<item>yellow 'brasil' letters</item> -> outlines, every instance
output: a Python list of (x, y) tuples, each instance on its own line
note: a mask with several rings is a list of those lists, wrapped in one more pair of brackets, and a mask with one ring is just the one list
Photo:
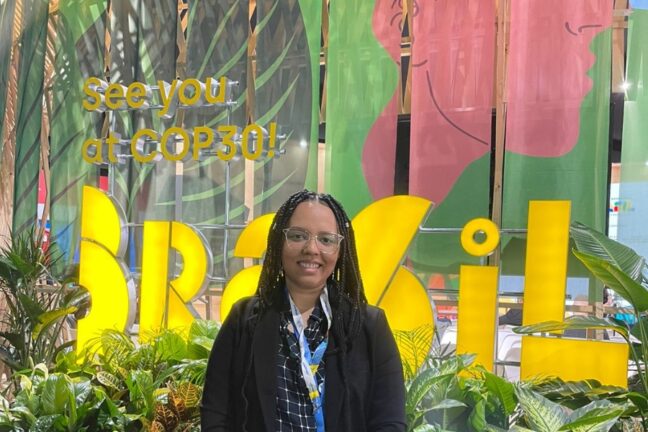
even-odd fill
[(120, 258), (124, 253), (127, 241), (127, 234), (124, 215), (119, 206), (100, 190), (84, 185), (83, 192), (83, 204), (81, 218), (81, 235), (79, 277), (79, 283), (88, 290), (91, 296), (91, 308), (89, 314), (78, 322), (77, 337), (77, 348), (80, 352), (92, 338), (98, 336), (98, 331), (104, 329), (113, 329), (124, 331), (134, 323), (135, 285)]
[[(207, 285), (207, 275), (212, 266), (212, 258), (206, 241), (200, 233), (187, 225), (178, 222), (156, 221), (146, 221), (144, 225), (141, 291), (140, 326), (140, 340), (146, 340), (151, 334), (161, 328), (177, 328), (186, 331), (194, 319), (200, 316), (191, 306), (191, 302), (202, 294)], [(181, 274), (175, 279), (169, 282), (168, 268), (175, 268), (175, 265), (168, 265), (170, 248), (177, 250), (182, 256), (183, 268)]]
[[(395, 196), (374, 202), (357, 215), (353, 221), (362, 274), (368, 301), (385, 309), (391, 327), (396, 330), (411, 330), (424, 325), (433, 325), (432, 309), (425, 288), (414, 274), (400, 265), (409, 245), (430, 210), (431, 202), (411, 196)], [(212, 261), (201, 235), (180, 222), (145, 222), (140, 323), (142, 335), (161, 326), (186, 327), (195, 316), (186, 304), (200, 294)], [(83, 201), (80, 283), (89, 289), (92, 299), (91, 313), (79, 322), (77, 349), (82, 349), (89, 339), (105, 328), (126, 329), (133, 321), (134, 285), (120, 259), (126, 240), (123, 216), (107, 196), (97, 189), (85, 187)], [(530, 202), (525, 292), (524, 323), (528, 324), (549, 319), (563, 320), (569, 214), (569, 203), (557, 201)], [(625, 344), (594, 341), (525, 336), (522, 341), (521, 379), (539, 375), (556, 375), (566, 379), (596, 379), (607, 384), (625, 386), (628, 350)], [(461, 266), (457, 352), (476, 352), (480, 363), (489, 369), (493, 367), (497, 298), (498, 267)], [(499, 244), (497, 228), (489, 220), (475, 220), (466, 226), (462, 240), (465, 249), (476, 255), (486, 255)], [(273, 215), (264, 215), (249, 224), (239, 238), (235, 251), (237, 257), (261, 258)], [(226, 289), (221, 304), (221, 320), (225, 318), (236, 299), (255, 293), (261, 267), (257, 265), (243, 270), (233, 277)], [(169, 283), (167, 266), (170, 247), (182, 253), (184, 267), (180, 276)], [(487, 233), (487, 240), (481, 246), (473, 241), (475, 230)], [(400, 354), (412, 365), (418, 366), (423, 359), (411, 357), (402, 349)], [(424, 353), (431, 347), (431, 339), (422, 342)], [(380, 233), (380, 244), (375, 243), (376, 233)]]

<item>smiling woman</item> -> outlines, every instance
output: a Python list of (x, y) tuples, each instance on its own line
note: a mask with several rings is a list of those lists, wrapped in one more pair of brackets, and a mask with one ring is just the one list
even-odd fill
[(342, 206), (329, 195), (313, 193), (305, 190), (291, 196), (277, 212), (269, 233), (267, 251), (256, 295), (238, 302), (228, 316), (214, 344), (208, 365), (201, 411), (203, 431), (405, 431), (403, 374), (398, 351), (383, 311), (367, 304), (360, 275), (352, 226)]

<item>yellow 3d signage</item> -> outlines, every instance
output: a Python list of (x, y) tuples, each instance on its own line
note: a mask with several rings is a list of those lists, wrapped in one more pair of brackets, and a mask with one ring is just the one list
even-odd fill
[[(190, 303), (202, 294), (207, 284), (207, 277), (212, 265), (212, 257), (206, 241), (201, 234), (186, 224), (162, 221), (145, 221), (140, 294), (140, 338), (144, 340), (160, 328), (188, 328), (197, 315)], [(122, 261), (127, 241), (127, 229), (123, 212), (118, 204), (102, 191), (86, 185), (83, 190), (83, 198), (80, 258), (80, 284), (88, 290), (91, 296), (91, 307), (89, 315), (79, 321), (77, 336), (77, 350), (80, 351), (87, 346), (88, 341), (105, 329), (127, 330), (134, 322), (137, 301), (135, 285)], [(169, 268), (176, 268), (176, 260), (182, 263), (182, 271), (176, 279), (169, 281)]]
[[(383, 308), (393, 330), (407, 331), (434, 324), (433, 308), (425, 286), (411, 271), (401, 265), (408, 248), (431, 209), (432, 202), (412, 196), (394, 196), (374, 202), (358, 214), (353, 221), (361, 272), (368, 301)], [(150, 332), (162, 327), (186, 328), (197, 315), (190, 303), (203, 293), (212, 263), (211, 254), (203, 237), (192, 227), (178, 222), (146, 221), (144, 227), (140, 304), (140, 338), (145, 339)], [(80, 280), (93, 297), (91, 313), (79, 322), (77, 350), (81, 350), (90, 339), (106, 328), (125, 330), (134, 322), (135, 285), (120, 260), (127, 240), (124, 216), (117, 206), (104, 192), (85, 186), (83, 199)], [(524, 295), (524, 324), (563, 319), (564, 315), (570, 203), (563, 201), (534, 201), (530, 202)], [(525, 336), (522, 340), (521, 379), (542, 375), (553, 375), (568, 379), (596, 379), (607, 384), (625, 386), (628, 352), (626, 344), (561, 338)], [(477, 363), (493, 370), (497, 322), (499, 268), (492, 266), (464, 266), (460, 270), (457, 352), (477, 353)], [(499, 229), (488, 219), (475, 219), (464, 227), (461, 237), (462, 247), (473, 256), (487, 256), (499, 245)], [(255, 219), (241, 232), (233, 255), (242, 258), (262, 258), (273, 215), (269, 214)], [(242, 270), (229, 281), (221, 301), (221, 320), (225, 319), (235, 301), (255, 292), (262, 266), (256, 265)], [(411, 349), (400, 346), (403, 359), (416, 368), (420, 365), (421, 357), (411, 358)], [(432, 332), (430, 336), (419, 341), (421, 353), (429, 351), (432, 343)], [(170, 280), (170, 269), (182, 268), (177, 278)], [(482, 243), (475, 240), (475, 233), (483, 233), (485, 239)], [(375, 243), (376, 233), (380, 233), (381, 242)]]

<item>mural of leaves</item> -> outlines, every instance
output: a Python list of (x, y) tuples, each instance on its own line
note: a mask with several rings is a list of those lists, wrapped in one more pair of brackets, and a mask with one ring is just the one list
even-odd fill
[(82, 106), (83, 95), (82, 88), (85, 78), (92, 76), (102, 77), (104, 68), (104, 51), (105, 25), (107, 0), (71, 0), (59, 3), (59, 8), (52, 17), (57, 37), (56, 42), (55, 68), (56, 72), (53, 84), (52, 104), (54, 108), (50, 118), (50, 165), (52, 173), (50, 198), (51, 208), (51, 229), (52, 237), (66, 254), (66, 263), (73, 261), (79, 242), (79, 233), (80, 202), (83, 184), (96, 184), (97, 168), (85, 162), (82, 157), (82, 146), (86, 139), (101, 137), (102, 114), (86, 112)]
[[(231, 124), (243, 129), (247, 123), (246, 99), (248, 70), (249, 1), (227, 0), (204, 0), (190, 3), (187, 30), (187, 45), (186, 78), (196, 78), (204, 82), (208, 76), (218, 81), (222, 76), (239, 83), (231, 94), (237, 105), (228, 110), (224, 107), (213, 107), (194, 108), (187, 110), (184, 117), (183, 128), (190, 130), (198, 126), (207, 126), (214, 129), (221, 125)], [(203, 160), (185, 162), (182, 190), (182, 217), (185, 222), (203, 225), (225, 224), (227, 178), (229, 174), (229, 211), (227, 223), (243, 224), (247, 215), (244, 203), (244, 193), (245, 165), (243, 160), (233, 160), (228, 164), (213, 155)], [(222, 229), (202, 228), (214, 254), (214, 276), (222, 277), (236, 270), (238, 263), (233, 266), (224, 260), (225, 249), (230, 254), (235, 242), (235, 232), (224, 233)], [(172, 205), (168, 201), (160, 205)]]
[[(177, 1), (129, 0), (112, 3), (109, 32), (111, 36), (110, 47), (110, 68), (111, 81), (125, 86), (138, 82), (157, 87), (159, 80), (170, 84), (176, 77), (178, 10)], [(147, 219), (173, 220), (178, 215), (174, 206), (166, 207), (157, 204), (165, 202), (175, 203), (175, 163), (165, 160), (143, 164), (129, 159), (123, 164), (112, 165), (110, 173), (114, 178), (109, 188), (126, 211), (129, 222), (136, 224), (130, 234), (128, 263), (132, 269), (140, 268), (141, 252), (141, 223)], [(109, 112), (109, 130), (128, 140), (139, 130), (146, 128), (153, 130), (161, 135), (178, 122), (175, 116), (168, 119), (161, 118), (159, 109)]]
[[(9, 78), (12, 33), (15, 9), (15, 2), (11, 1), (0, 2), (0, 37), (2, 41), (0, 44), (0, 114), (0, 137), (4, 137), (4, 123), (7, 92), (9, 84)], [(4, 140), (0, 139), (0, 165), (3, 157)]]
[(262, 164), (264, 168), (255, 172), (255, 194), (261, 194), (260, 204), (256, 205), (255, 214), (264, 214), (276, 210), (288, 196), (304, 187), (309, 160), (317, 156), (317, 119), (314, 115), (313, 100), (318, 100), (319, 88), (319, 74), (313, 66), (311, 50), (316, 48), (312, 44), (314, 37), (319, 39), (321, 16), (321, 1), (307, 2), (272, 0), (257, 1), (257, 17), (259, 24), (255, 30), (257, 38), (256, 51), (255, 110), (255, 122), (267, 128), (268, 122), (277, 122), (278, 130), (287, 136), (284, 146), (286, 152), (281, 158), (254, 163), (257, 167)]
[(24, 2), (23, 19), (23, 30), (20, 42), (22, 46), (18, 78), (18, 91), (16, 108), (16, 155), (15, 164), (13, 234), (18, 235), (35, 224), (38, 195), (38, 186), (40, 162), (40, 141), (42, 117), (43, 90), (48, 11), (49, 4), (47, 0), (33, 0)]

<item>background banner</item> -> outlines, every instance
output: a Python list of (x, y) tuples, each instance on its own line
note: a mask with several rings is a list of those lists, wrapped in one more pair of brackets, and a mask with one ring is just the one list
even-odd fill
[(100, 113), (89, 113), (82, 108), (83, 95), (82, 87), (86, 78), (92, 76), (102, 77), (105, 66), (105, 41), (106, 1), (84, 0), (75, 0), (67, 2), (60, 2), (58, 12), (53, 21), (53, 25), (57, 36), (55, 44), (56, 52), (54, 61), (56, 73), (53, 80), (52, 103), (50, 118), (50, 148), (49, 161), (52, 174), (50, 186), (50, 202), (51, 238), (58, 243), (60, 248), (66, 255), (65, 263), (70, 263), (77, 251), (79, 242), (81, 193), (84, 184), (96, 184), (96, 167), (82, 160), (82, 147), (84, 140), (101, 136), (103, 117)]
[[(191, 108), (184, 113), (183, 126), (187, 131), (199, 126), (207, 126), (213, 129), (221, 125), (234, 125), (242, 130), (247, 123), (248, 42), (249, 38), (249, 2), (236, 0), (209, 0), (194, 3), (187, 16), (186, 70), (182, 76), (203, 81), (208, 77), (216, 78), (225, 77), (239, 84), (233, 88), (232, 97), (236, 104), (230, 111), (224, 107)], [(214, 155), (197, 161), (191, 160), (184, 163), (184, 176), (175, 178), (176, 182), (183, 181), (181, 189), (182, 221), (195, 224), (224, 224), (226, 220), (225, 214), (227, 186), (227, 164)], [(245, 221), (244, 194), (245, 165), (242, 159), (229, 162), (229, 222), (241, 224)], [(214, 254), (214, 275), (223, 276), (227, 274), (229, 262), (224, 261), (224, 234), (223, 230), (203, 229), (204, 234)], [(165, 202), (160, 204), (174, 207), (175, 202)]]
[[(0, 113), (3, 113), (0, 119), (0, 137), (4, 136), (4, 130), (6, 126), (4, 122), (9, 82), (11, 47), (11, 43), (3, 42), (0, 46)], [(12, 37), (15, 9), (15, 2), (5, 1), (0, 4), (0, 34), (3, 41), (11, 41)], [(4, 150), (4, 140), (0, 139), (0, 165), (1, 167)]]
[(23, 30), (19, 43), (24, 47), (21, 53), (18, 74), (18, 87), (16, 111), (16, 138), (14, 182), (13, 236), (18, 235), (35, 224), (37, 212), (40, 162), (43, 90), (49, 2), (45, 0), (24, 1), (22, 14)]
[(326, 142), (328, 147), (326, 170), (326, 190), (342, 202), (351, 217), (372, 201), (393, 193), (396, 129), (396, 116), (394, 99), (398, 93), (398, 69), (392, 53), (400, 43), (401, 32), (397, 18), (402, 15), (402, 6), (397, 6), (399, 2), (383, 0), (333, 0), (330, 5), (330, 25), (327, 70)]
[(576, 0), (567, 2), (559, 0), (532, 0), (511, 3), (511, 27), (507, 79), (507, 113), (503, 213), (503, 228), (524, 228), (527, 224), (527, 201), (542, 199), (566, 199), (572, 201), (572, 219), (604, 231), (607, 211), (606, 192), (608, 165), (609, 120), (612, 2), (605, 0)]
[[(434, 2), (417, 2), (413, 13), (412, 74), (412, 102), (409, 193), (431, 199), (437, 205), (424, 226), (438, 228), (445, 227), (460, 228), (472, 218), (489, 216), (490, 189), (491, 129), (494, 102), (495, 40), (495, 4), (487, 0), (443, 0)], [(456, 265), (467, 258), (458, 241), (458, 237), (449, 235), (420, 235), (411, 250), (411, 256), (418, 269), (429, 269)]]
[(286, 139), (277, 142), (287, 152), (279, 158), (255, 161), (255, 216), (275, 211), (293, 192), (304, 188), (309, 168), (311, 172), (310, 187), (317, 187), (316, 167), (319, 119), (319, 56), (322, 2), (313, 0), (292, 2), (278, 0), (263, 0), (257, 2), (255, 104), (255, 113), (253, 122), (267, 128), (270, 122), (277, 122), (277, 133), (286, 135)]
[(648, 235), (646, 231), (646, 221), (648, 221), (648, 148), (646, 141), (648, 131), (648, 7), (644, 9), (635, 9), (629, 17), (627, 66), (625, 87), (627, 87), (624, 111), (623, 139), (621, 161), (621, 179), (619, 199), (622, 204), (619, 209), (617, 239), (636, 250), (641, 256), (648, 257)]

